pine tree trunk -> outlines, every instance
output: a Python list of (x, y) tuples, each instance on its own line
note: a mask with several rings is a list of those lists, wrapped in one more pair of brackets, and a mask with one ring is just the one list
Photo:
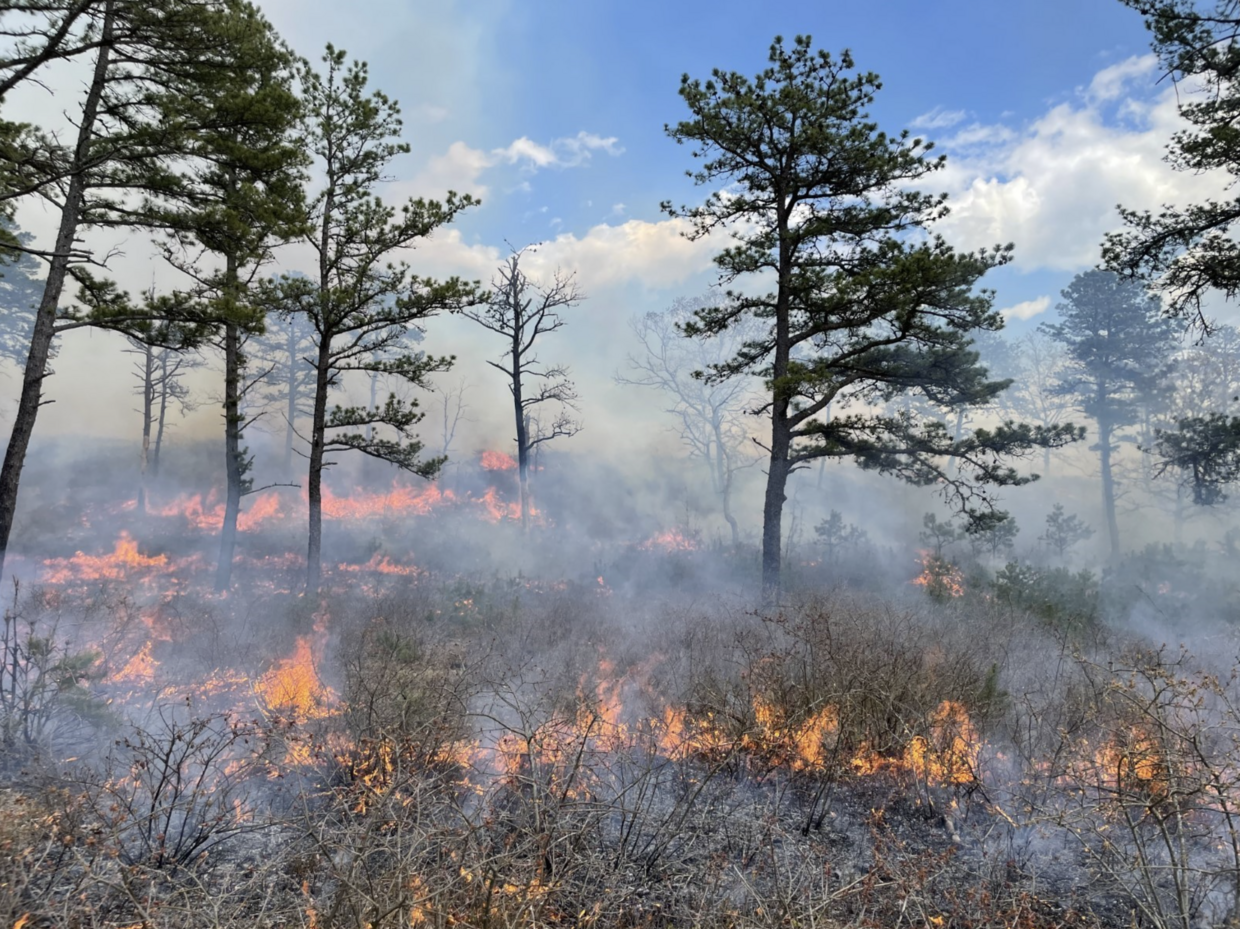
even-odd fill
[[(237, 325), (229, 321), (225, 326), (224, 354), (225, 358), (225, 388), (224, 405), (226, 473), (226, 501), (220, 540), (220, 550), (215, 582), (216, 592), (224, 592), (230, 588), (237, 533), (237, 523), (242, 495), (244, 477), (241, 444), (242, 416), (240, 410), (241, 368), (241, 334)], [(235, 259), (230, 255), (228, 261), (231, 266)]]
[(773, 384), (771, 414), (772, 429), (767, 483), (764, 502), (762, 548), (762, 603), (769, 608), (778, 604), (780, 592), (782, 548), (782, 512), (786, 497), (786, 486), (790, 471), (789, 459), (792, 442), (792, 426), (789, 421), (790, 401), (784, 382), (788, 373), (791, 353), (790, 312), (788, 289), (790, 285), (792, 250), (788, 240), (789, 208), (780, 203), (779, 232), (779, 279), (775, 313), (775, 341), (771, 377)]
[(308, 535), (306, 596), (317, 597), (321, 583), (322, 525), (322, 472), (325, 452), (327, 395), (329, 386), (330, 336), (325, 332), (321, 338), (317, 360), (316, 383), (312, 419), (311, 442), (307, 480), (308, 496)]
[(787, 400), (776, 400), (773, 414), (771, 451), (764, 503), (762, 550), (762, 599), (765, 606), (778, 605), (780, 590), (782, 547), (782, 512), (786, 498), (786, 486), (790, 471), (789, 458), (791, 447), (791, 428), (784, 415), (788, 406)]
[(154, 404), (155, 400), (154, 377), (154, 349), (149, 345), (144, 345), (142, 349), (143, 353), (143, 401), (142, 410), (143, 422), (139, 485), (137, 499), (137, 511), (144, 514), (147, 509), (148, 479), (151, 456), (151, 440)]
[(1116, 512), (1114, 483), (1111, 460), (1111, 448), (1112, 428), (1110, 423), (1104, 419), (1098, 419), (1099, 435), (1101, 483), (1102, 487), (1102, 499), (1112, 559), (1120, 554), (1120, 540)]
[(55, 253), (50, 263), (42, 298), (36, 314), (21, 392), (9, 441), (0, 471), (0, 571), (2, 573), (16, 511), (20, 479), (42, 398), (42, 388), (55, 329), (55, 318), (65, 281), (83, 204), (86, 184), (84, 172), (90, 158), (91, 142), (110, 61), (115, 18), (115, 4), (109, 0), (105, 7), (98, 56), (79, 122), (72, 167), (55, 244)]

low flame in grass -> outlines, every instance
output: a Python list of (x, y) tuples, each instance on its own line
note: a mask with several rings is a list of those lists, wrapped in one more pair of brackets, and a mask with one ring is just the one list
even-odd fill
[(967, 785), (976, 782), (980, 740), (965, 708), (955, 701), (943, 701), (932, 716), (929, 736), (915, 735), (904, 751), (904, 763), (920, 780), (933, 785)]
[(129, 682), (140, 683), (149, 682), (153, 680), (158, 663), (152, 656), (152, 642), (147, 641), (129, 660), (119, 672), (111, 677), (112, 682)]
[(484, 470), (493, 471), (503, 471), (517, 469), (517, 463), (512, 457), (502, 452), (488, 450), (481, 453), (479, 464)]
[(393, 562), (389, 556), (376, 553), (364, 564), (351, 564), (343, 563), (337, 566), (339, 571), (350, 573), (368, 573), (395, 576), (404, 576), (413, 577), (422, 573), (421, 569), (414, 565), (404, 565)]
[[(499, 522), (503, 520), (519, 520), (521, 516), (521, 506), (519, 501), (506, 501), (501, 499), (496, 488), (490, 487), (477, 501), (481, 508), (481, 515), (492, 522)], [(537, 518), (539, 514), (535, 508), (531, 507), (530, 518)]]
[(940, 556), (928, 550), (923, 550), (918, 553), (917, 560), (922, 569), (921, 573), (911, 582), (926, 589), (930, 595), (941, 598), (954, 598), (962, 596), (964, 592), (963, 576), (960, 570)]
[(44, 561), (45, 571), (44, 582), (51, 584), (64, 584), (75, 581), (110, 579), (120, 579), (136, 572), (165, 572), (171, 569), (166, 555), (146, 556), (139, 552), (137, 542), (123, 531), (116, 542), (112, 553), (100, 556), (87, 555), (80, 551), (67, 559), (48, 559)]
[(1121, 794), (1135, 794), (1152, 799), (1166, 796), (1170, 778), (1166, 759), (1156, 739), (1147, 733), (1135, 730), (1133, 732), (1115, 735), (1105, 745), (1095, 750), (1093, 758), (1097, 773), (1096, 779), (1110, 791), (1117, 791)]
[(673, 528), (656, 533), (638, 546), (641, 550), (650, 551), (660, 551), (665, 553), (694, 551), (700, 549), (700, 543), (696, 533), (687, 533), (679, 528)]
[(325, 517), (333, 519), (365, 519), (419, 515), (427, 515), (437, 508), (454, 502), (456, 498), (452, 491), (443, 491), (437, 484), (431, 483), (419, 489), (394, 483), (391, 490), (385, 493), (370, 493), (358, 491), (347, 497), (336, 496), (327, 487), (323, 488), (322, 510)]

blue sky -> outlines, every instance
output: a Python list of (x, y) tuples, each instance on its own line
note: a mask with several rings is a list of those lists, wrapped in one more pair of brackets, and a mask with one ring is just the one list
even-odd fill
[[(995, 151), (951, 142), (967, 126), (1019, 135), (1059, 107), (1086, 107), (1083, 92), (1101, 71), (1148, 54), (1148, 38), (1140, 17), (1115, 0), (1052, 0), (993, 3), (911, 0), (788, 2), (779, 5), (735, 2), (600, 2), (476, 0), (414, 4), (373, 1), (346, 5), (310, 0), (270, 0), (261, 5), (298, 52), (313, 57), (328, 39), (371, 63), (374, 83), (402, 102), (413, 152), (400, 168), (403, 178), (416, 178), (415, 192), (431, 194), (449, 183), (481, 193), (485, 205), (458, 223), (465, 242), (500, 247), (571, 235), (580, 240), (601, 223), (614, 228), (628, 219), (658, 224), (660, 199), (691, 202), (701, 196), (682, 175), (690, 159), (664, 135), (663, 126), (686, 115), (676, 90), (682, 73), (705, 77), (715, 67), (752, 74), (763, 66), (772, 36), (810, 33), (821, 48), (852, 50), (859, 67), (879, 73), (885, 85), (873, 115), (888, 131), (909, 127), (945, 141), (940, 147), (963, 172), (1003, 180), (1013, 171), (993, 164)], [(1016, 237), (1018, 265), (988, 279), (1006, 306), (1055, 297), (1073, 271), (1063, 260), (1048, 262)], [(1148, 70), (1127, 84), (1123, 101), (1156, 99), (1156, 71)], [(522, 139), (555, 153), (556, 162), (539, 165), (510, 146)], [(1093, 114), (1099, 128), (1123, 126), (1118, 105)], [(975, 236), (964, 235), (962, 246), (985, 244)], [(704, 277), (684, 283), (700, 290)]]
[[(657, 206), (662, 199), (691, 204), (706, 196), (684, 177), (690, 153), (667, 138), (663, 127), (688, 115), (677, 93), (681, 73), (705, 78), (714, 67), (751, 74), (763, 68), (773, 35), (811, 34), (819, 48), (851, 49), (859, 67), (879, 73), (884, 85), (872, 115), (889, 133), (908, 127), (935, 140), (950, 162), (929, 186), (951, 193), (953, 213), (940, 229), (953, 244), (968, 249), (1013, 241), (1016, 260), (985, 278), (1017, 333), (1047, 318), (1072, 275), (1095, 264), (1102, 235), (1117, 225), (1116, 203), (1147, 209), (1218, 193), (1226, 179), (1175, 174), (1161, 160), (1166, 141), (1179, 126), (1173, 87), (1160, 79), (1142, 20), (1117, 0), (910, 0), (753, 2), (508, 0), (260, 0), (261, 7), (295, 51), (316, 61), (329, 41), (370, 64), (373, 85), (401, 102), (411, 152), (396, 161), (385, 197), (439, 196), (449, 188), (477, 193), (484, 203), (408, 257), (419, 272), (489, 280), (509, 245), (545, 244), (525, 267), (537, 277), (558, 269), (574, 273), (589, 299), (546, 351), (549, 359), (572, 364), (580, 383), (586, 418), (607, 427), (588, 431), (581, 443), (609, 443), (659, 410), (655, 397), (644, 405), (611, 381), (633, 347), (629, 319), (705, 290), (713, 279), (710, 258), (718, 243), (687, 244)], [(456, 376), (477, 385), (478, 433), (505, 435), (503, 385), (492, 381), (482, 360), (498, 352), (476, 328), (451, 318), (432, 324), (427, 350), (461, 357)], [(80, 369), (96, 383), (117, 383), (116, 396), (96, 389), (101, 423), (111, 408), (128, 408), (125, 379), (105, 376), (105, 353), (84, 340)], [(138, 291), (166, 273), (140, 242), (130, 241), (115, 270), (123, 285)], [(47, 237), (50, 215), (32, 209), (18, 216), (24, 227)], [(305, 267), (308, 256), (291, 249), (281, 258), (286, 269)], [(47, 100), (36, 95), (29, 102), (32, 119), (46, 114)], [(59, 423), (72, 431), (80, 416)], [(214, 411), (202, 424), (214, 431)], [(67, 342), (65, 359), (78, 357)]]

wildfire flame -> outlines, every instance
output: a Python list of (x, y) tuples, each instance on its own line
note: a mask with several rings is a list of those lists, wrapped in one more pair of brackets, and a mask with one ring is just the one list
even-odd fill
[(932, 596), (956, 598), (964, 594), (963, 574), (957, 567), (929, 550), (923, 550), (919, 552), (917, 560), (922, 569), (921, 573), (911, 582), (926, 589)]
[(480, 465), (484, 470), (493, 471), (503, 471), (516, 469), (518, 463), (510, 456), (499, 451), (485, 450), (480, 457)]
[(100, 556), (88, 555), (80, 551), (67, 559), (48, 559), (44, 561), (45, 571), (44, 580), (50, 584), (64, 584), (74, 581), (109, 579), (121, 579), (136, 571), (166, 571), (170, 569), (169, 560), (166, 555), (144, 556), (138, 551), (138, 543), (125, 532), (121, 532), (111, 553)]
[(678, 528), (673, 528), (656, 533), (638, 546), (641, 550), (650, 551), (661, 551), (665, 553), (695, 551), (701, 546), (695, 534), (688, 534)]

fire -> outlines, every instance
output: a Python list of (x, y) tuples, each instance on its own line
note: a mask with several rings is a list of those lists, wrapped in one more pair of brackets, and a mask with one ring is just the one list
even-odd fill
[(437, 484), (431, 483), (419, 490), (395, 483), (388, 493), (367, 493), (359, 491), (348, 497), (338, 497), (324, 486), (322, 504), (324, 517), (334, 519), (365, 519), (419, 515), (427, 515), (441, 506), (455, 502), (456, 498), (451, 490), (443, 491)]
[(78, 551), (69, 559), (48, 559), (43, 562), (46, 569), (44, 580), (50, 584), (63, 584), (74, 581), (110, 579), (114, 580), (124, 578), (133, 572), (144, 571), (166, 572), (171, 569), (166, 555), (144, 556), (138, 551), (138, 543), (123, 531), (116, 541), (114, 549), (109, 555), (91, 556)]
[(376, 553), (365, 563), (360, 565), (352, 564), (338, 564), (338, 570), (350, 573), (371, 573), (398, 576), (416, 576), (423, 572), (417, 566), (399, 564), (392, 561), (389, 556)]
[(928, 550), (921, 550), (916, 561), (923, 567), (921, 572), (911, 583), (925, 588), (932, 596), (942, 598), (954, 598), (962, 596), (964, 592), (963, 575), (959, 569), (941, 557)]
[(1136, 793), (1152, 798), (1165, 797), (1169, 786), (1169, 769), (1164, 755), (1156, 739), (1146, 732), (1135, 731), (1112, 737), (1107, 743), (1095, 751), (1094, 758), (1099, 780), (1109, 789)]
[(314, 635), (298, 636), (293, 653), (278, 662), (254, 684), (254, 689), (270, 709), (291, 718), (303, 720), (331, 715), (330, 706), (335, 700), (335, 693), (322, 682), (317, 671), (318, 659), (315, 653)]
[(980, 739), (964, 707), (953, 701), (943, 701), (931, 717), (931, 732), (929, 737), (918, 735), (910, 741), (904, 752), (904, 763), (920, 780), (933, 785), (966, 785), (975, 783), (980, 744)]
[[(518, 521), (521, 517), (521, 506), (519, 501), (505, 501), (500, 499), (496, 488), (490, 487), (477, 502), (481, 505), (483, 517), (492, 522), (499, 522), (506, 519)], [(536, 518), (539, 514), (532, 506), (530, 516)]]
[(655, 550), (665, 552), (684, 552), (697, 550), (700, 546), (699, 540), (696, 533), (688, 534), (678, 528), (673, 528), (656, 533), (638, 546), (642, 550), (651, 551)]
[(838, 712), (835, 707), (829, 705), (817, 711), (799, 725), (789, 725), (776, 707), (758, 695), (753, 696), (753, 707), (760, 734), (759, 747), (765, 749), (777, 763), (785, 763), (795, 771), (813, 770), (823, 767), (827, 759), (826, 743), (829, 736), (838, 735)]
[(504, 453), (490, 450), (485, 450), (480, 457), (480, 465), (484, 470), (493, 471), (501, 471), (512, 470), (517, 467), (517, 462), (510, 456)]
[(148, 682), (153, 680), (158, 663), (151, 655), (152, 643), (148, 640), (137, 653), (133, 655), (121, 670), (110, 679), (115, 682)]

